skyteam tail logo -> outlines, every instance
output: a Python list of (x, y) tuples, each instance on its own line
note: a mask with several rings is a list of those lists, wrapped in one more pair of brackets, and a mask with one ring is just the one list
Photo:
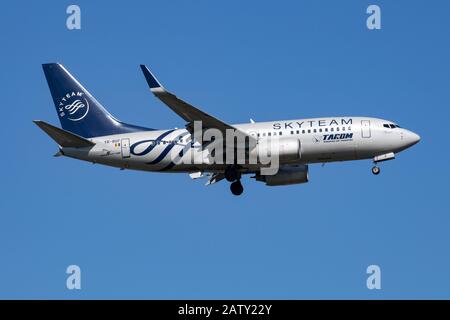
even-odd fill
[(88, 100), (84, 96), (84, 92), (76, 92), (72, 91), (74, 92), (67, 93), (64, 97), (60, 99), (58, 106), (58, 113), (61, 118), (65, 118), (72, 121), (77, 121), (81, 120), (88, 114), (89, 110), (89, 104)]

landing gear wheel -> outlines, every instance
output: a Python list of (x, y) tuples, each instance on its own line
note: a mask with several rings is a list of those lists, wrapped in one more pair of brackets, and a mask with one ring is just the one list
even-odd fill
[(237, 196), (242, 194), (243, 192), (243, 187), (240, 181), (241, 180), (238, 180), (230, 184), (230, 189), (232, 193), (232, 194)]
[(380, 172), (381, 171), (379, 167), (375, 166), (372, 168), (372, 172), (374, 175), (378, 175)]

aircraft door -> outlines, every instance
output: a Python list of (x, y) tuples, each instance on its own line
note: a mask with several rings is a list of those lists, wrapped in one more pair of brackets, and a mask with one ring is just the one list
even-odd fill
[(122, 138), (124, 139), (121, 139), (121, 148), (122, 158), (129, 158), (130, 156), (130, 139), (126, 138)]
[(299, 140), (299, 159), (303, 158), (302, 157), (302, 143), (301, 139), (297, 139)]
[(370, 120), (361, 120), (361, 134), (362, 138), (369, 138), (371, 137)]

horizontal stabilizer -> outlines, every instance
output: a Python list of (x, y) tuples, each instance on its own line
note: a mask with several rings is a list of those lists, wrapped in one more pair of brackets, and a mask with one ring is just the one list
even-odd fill
[(43, 121), (39, 120), (32, 121), (40, 128), (57, 143), (62, 147), (73, 147), (77, 148), (88, 147), (95, 145), (96, 144), (82, 137), (51, 125)]

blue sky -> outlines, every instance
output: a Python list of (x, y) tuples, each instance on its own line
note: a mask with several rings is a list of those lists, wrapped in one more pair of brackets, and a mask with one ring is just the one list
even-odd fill
[[(119, 4), (109, 1), (76, 1), (81, 8), (82, 30), (70, 32), (65, 26), (67, 1), (11, 2), (3, 5), (0, 22), (1, 37), (2, 137), (3, 145), (0, 214), (0, 298), (422, 298), (450, 298), (450, 222), (448, 188), (450, 178), (448, 136), (450, 89), (449, 1), (215, 1), (130, 1)], [(382, 174), (372, 176), (370, 161), (312, 165), (309, 184), (270, 188), (245, 177), (242, 197), (231, 196), (227, 182), (208, 187), (184, 174), (176, 175), (125, 171), (53, 156), (57, 146), (30, 121), (40, 119), (59, 124), (40, 64), (55, 61), (63, 63), (113, 115), (126, 122), (158, 128), (182, 127), (184, 122), (151, 95), (138, 66), (147, 63), (165, 86), (187, 101), (230, 123), (256, 121), (341, 115), (373, 116), (392, 120), (420, 134), (423, 141), (382, 166)], [(74, 263), (82, 269), (82, 291), (67, 291), (65, 268)], [(366, 268), (373, 263), (382, 267), (382, 290), (366, 289)], [(382, 30), (370, 31), (366, 28), (367, 5), (378, 4), (382, 11)]]

